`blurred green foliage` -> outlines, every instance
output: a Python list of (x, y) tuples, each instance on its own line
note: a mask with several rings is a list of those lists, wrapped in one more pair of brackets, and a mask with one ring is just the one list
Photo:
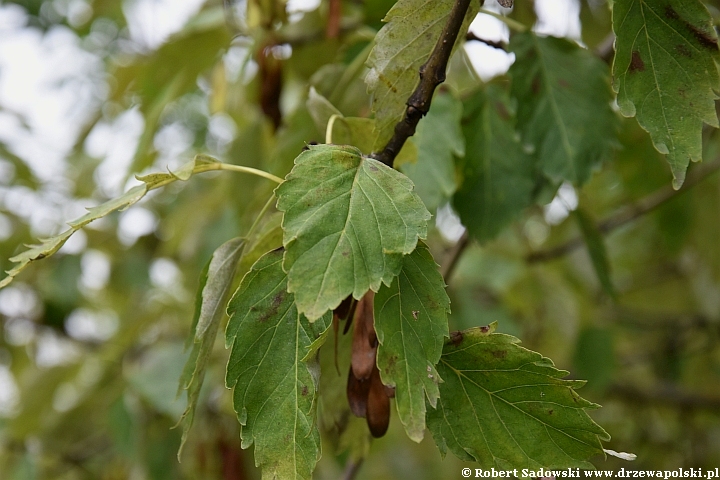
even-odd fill
[[(685, 188), (673, 194), (669, 167), (633, 117), (620, 121), (619, 146), (583, 187), (574, 189), (586, 222), (596, 222), (596, 228), (585, 229), (571, 216), (551, 219), (547, 206), (558, 187), (521, 212), (496, 238), (481, 245), (471, 242), (446, 280), (452, 304), (451, 331), (498, 321), (498, 331), (521, 337), (524, 346), (550, 357), (574, 379), (590, 380), (581, 395), (604, 406), (590, 415), (614, 437), (608, 448), (638, 454), (633, 465), (611, 457), (595, 461), (597, 468), (671, 469), (681, 467), (717, 468), (720, 450), (720, 178), (707, 167), (719, 162), (720, 142), (716, 129), (703, 132), (705, 165), (690, 165)], [(172, 429), (185, 407), (186, 398), (174, 396), (187, 352), (182, 346), (191, 327), (195, 289), (201, 272), (217, 246), (247, 231), (275, 185), (262, 179), (223, 172), (204, 174), (151, 195), (138, 206), (157, 220), (150, 232), (128, 239), (121, 223), (132, 210), (114, 214), (84, 231), (86, 246), (61, 252), (29, 268), (9, 287), (0, 291), (0, 365), (12, 380), (1, 383), (7, 408), (0, 413), (0, 479), (95, 479), (260, 478), (251, 450), (241, 450), (238, 423), (223, 379), (229, 352), (217, 341), (211, 356), (192, 431), (179, 464), (180, 429)], [(88, 46), (100, 31), (111, 36), (94, 51), (106, 70), (101, 80), (110, 92), (89, 112), (66, 162), (65, 189), (38, 179), (36, 172), (10, 146), (0, 143), (0, 161), (13, 174), (0, 180), (0, 227), (0, 269), (10, 270), (10, 259), (40, 234), (29, 213), (7, 207), (9, 194), (41, 199), (68, 193), (67, 202), (96, 205), (112, 196), (101, 187), (100, 159), (90, 158), (85, 139), (101, 125), (112, 125), (125, 111), (139, 111), (145, 123), (130, 167), (121, 176), (164, 170), (170, 160), (177, 166), (199, 153), (210, 153), (229, 163), (257, 167), (283, 177), (306, 144), (326, 139), (305, 106), (310, 85), (347, 117), (369, 117), (371, 107), (363, 80), (368, 46), (393, 0), (343, 1), (338, 37), (326, 35), (330, 0), (323, 0), (315, 10), (285, 17), (276, 13), (286, 2), (249, 2), (257, 8), (271, 8), (252, 24), (239, 4), (208, 0), (186, 25), (154, 50), (132, 43), (122, 1), (92, 0), (90, 17), (75, 25), (56, 10), (62, 1), (12, 1), (27, 13), (27, 29), (45, 34), (63, 25)], [(465, 463), (452, 456), (442, 459), (429, 434), (418, 446), (408, 439), (395, 414), (386, 437), (369, 443), (363, 424), (354, 437), (337, 439), (337, 418), (320, 401), (324, 451), (314, 477), (339, 479), (347, 465), (368, 453), (357, 479), (433, 479), (457, 476)], [(606, 2), (581, 1), (582, 39), (591, 51), (605, 42), (612, 26)], [(456, 57), (446, 84), (462, 101), (480, 83), (469, 65)], [(157, 137), (176, 128), (189, 138), (177, 158), (166, 158)], [(427, 240), (437, 262), (445, 266), (455, 244), (434, 227)], [(510, 18), (530, 26), (537, 20), (530, 2), (519, 1)], [(269, 216), (260, 229), (267, 241), (279, 244), (278, 216)], [(603, 253), (589, 254), (581, 236), (605, 243)], [(320, 352), (321, 364), (333, 366), (332, 342)], [(706, 2), (713, 17), (720, 18), (717, 2)], [(278, 107), (282, 118), (277, 125), (268, 112)], [(654, 199), (664, 200), (646, 211), (638, 210)], [(241, 262), (239, 276), (245, 273), (253, 262)], [(345, 382), (330, 375), (320, 382)]]

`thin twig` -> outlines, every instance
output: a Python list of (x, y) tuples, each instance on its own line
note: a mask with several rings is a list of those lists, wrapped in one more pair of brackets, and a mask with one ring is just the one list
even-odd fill
[(441, 268), (441, 273), (446, 282), (448, 282), (456, 266), (461, 255), (470, 243), (469, 235), (467, 229), (456, 243), (446, 255)]
[(433, 94), (438, 85), (445, 81), (447, 65), (471, 0), (456, 0), (451, 11), (447, 22), (434, 48), (427, 61), (421, 66), (419, 71), (420, 81), (417, 87), (407, 102), (407, 107), (403, 118), (395, 127), (394, 134), (382, 151), (374, 153), (371, 156), (392, 168), (395, 159), (407, 139), (413, 135), (420, 120), (429, 110)]
[(466, 35), (466, 41), (477, 41), (485, 44), (493, 48), (505, 51), (507, 51), (507, 46), (505, 42), (488, 40), (477, 36), (474, 32), (468, 32)]
[[(675, 197), (686, 192), (712, 174), (720, 169), (720, 158), (711, 162), (699, 165), (690, 171), (681, 190), (674, 190), (671, 185), (663, 187), (646, 197), (631, 205), (622, 208), (598, 224), (598, 230), (603, 234), (607, 234), (621, 226), (631, 222), (644, 215), (653, 211)], [(530, 253), (525, 260), (530, 263), (549, 261), (563, 256), (582, 246), (585, 242), (581, 237), (577, 237), (551, 249)]]

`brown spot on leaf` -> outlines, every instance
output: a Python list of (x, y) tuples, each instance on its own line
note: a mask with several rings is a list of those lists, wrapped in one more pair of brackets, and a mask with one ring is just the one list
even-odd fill
[(489, 325), (487, 326), (482, 326), (480, 327), (480, 331), (483, 333), (488, 333), (490, 331), (490, 327)]
[(532, 93), (538, 95), (541, 89), (541, 80), (539, 75), (537, 75), (532, 79), (531, 89)]
[(505, 350), (496, 350), (491, 352), (493, 357), (500, 359), (505, 358), (507, 355), (507, 351)]
[(692, 54), (690, 50), (688, 49), (686, 45), (682, 44), (678, 44), (677, 46), (676, 44), (675, 50), (681, 55), (685, 57), (692, 58)]
[(454, 346), (458, 346), (462, 343), (463, 339), (464, 336), (462, 332), (458, 331), (455, 331), (450, 333), (450, 341)]
[(641, 57), (639, 51), (636, 50), (632, 52), (631, 62), (629, 69), (630, 73), (634, 73), (638, 71), (643, 72), (645, 68), (644, 62)]
[(549, 415), (553, 415), (554, 411), (553, 409), (550, 409), (548, 412)]
[(266, 321), (276, 315), (287, 294), (286, 290), (280, 290), (273, 298), (270, 307), (259, 317), (258, 322), (262, 323)]
[(381, 73), (379, 73), (378, 76), (379, 80), (389, 89), (394, 93), (398, 93), (398, 91), (396, 87), (395, 87), (390, 79)]
[(717, 39), (709, 33), (691, 24), (686, 22), (686, 26), (690, 29), (695, 37), (702, 46), (711, 50), (718, 50)]
[(711, 31), (707, 31), (695, 25), (680, 17), (680, 15), (674, 10), (672, 6), (667, 5), (664, 11), (665, 17), (671, 20), (678, 20), (683, 23), (685, 27), (689, 29), (698, 42), (704, 47), (713, 50), (717, 50), (717, 38), (713, 35)]
[(413, 318), (416, 320), (418, 320), (419, 316), (419, 311), (415, 310), (413, 310), (412, 313)]
[(303, 386), (301, 391), (301, 395), (303, 396), (307, 396), (309, 392), (307, 386)]

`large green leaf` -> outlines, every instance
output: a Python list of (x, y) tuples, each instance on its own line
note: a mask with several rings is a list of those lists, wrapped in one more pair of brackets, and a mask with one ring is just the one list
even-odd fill
[(485, 90), (481, 90), (464, 102), (463, 132), (467, 141), (465, 158), (458, 161), (462, 184), (453, 199), (454, 208), (460, 216), (463, 223), (477, 240), (482, 242), (493, 238), (524, 209), (532, 204), (539, 174), (534, 158), (523, 149), (514, 129), (515, 118), (507, 94), (496, 85), (489, 85)]
[[(419, 82), (419, 68), (426, 61), (436, 44), (454, 4), (454, 0), (437, 0), (433, 1), (411, 0), (400, 0), (392, 7), (383, 20), (388, 23), (377, 34), (374, 45), (367, 62), (370, 70), (366, 78), (369, 92), (372, 96), (372, 107), (377, 121), (375, 146), (376, 150), (382, 148), (392, 136), (394, 127), (403, 118), (407, 101)], [(466, 16), (456, 43), (455, 48), (465, 42), (464, 33), (478, 12), (479, 2), (472, 2)]]
[(689, 162), (702, 160), (702, 122), (718, 127), (718, 121), (714, 102), (720, 89), (720, 79), (717, 68), (718, 54), (718, 42), (712, 19), (704, 5), (698, 0), (615, 0), (613, 7), (613, 26), (616, 36), (615, 46), (616, 52), (613, 65), (614, 88), (618, 94), (618, 103), (623, 116), (636, 116), (639, 123), (651, 136), (656, 149), (667, 156), (674, 177), (673, 184), (677, 189), (682, 185)]
[(179, 389), (187, 390), (188, 404), (178, 423), (183, 429), (181, 442), (178, 458), (180, 456), (189, 431), (193, 423), (195, 411), (203, 382), (208, 361), (214, 345), (218, 329), (225, 312), (225, 306), (235, 274), (238, 263), (242, 255), (245, 245), (245, 240), (241, 238), (235, 238), (221, 245), (215, 252), (201, 275), (196, 304), (196, 308), (191, 331), (191, 336), (188, 343), (192, 344), (192, 349), (181, 376)]
[(310, 479), (315, 465), (320, 456), (320, 436), (315, 422), (316, 398), (318, 368), (314, 361), (302, 362), (310, 346), (332, 322), (330, 313), (312, 324), (303, 316), (298, 314), (293, 295), (287, 292), (287, 277), (282, 268), (283, 251), (275, 250), (261, 257), (243, 279), (228, 308), (231, 317), (226, 332), (226, 343), (233, 346), (227, 368), (226, 386), (233, 389), (233, 403), (241, 426), (242, 447), (246, 448), (255, 443), (255, 463), (262, 468), (263, 479)]
[(418, 151), (418, 158), (416, 163), (410, 163), (402, 164), (401, 169), (414, 183), (418, 194), (422, 199), (429, 210), (434, 211), (454, 193), (457, 186), (455, 176), (454, 157), (463, 157), (465, 150), (465, 144), (460, 125), (462, 114), (462, 104), (450, 94), (439, 94), (434, 97), (431, 108), (426, 117), (419, 123), (415, 137), (415, 141)]
[(518, 125), (525, 143), (533, 147), (545, 175), (554, 180), (565, 180), (580, 184), (587, 180), (593, 168), (607, 158), (616, 142), (618, 119), (611, 107), (612, 95), (607, 66), (587, 50), (568, 40), (551, 37), (539, 37), (533, 33), (518, 33), (511, 38), (510, 49), (516, 54), (516, 60), (509, 72), (512, 77), (512, 95), (518, 99)]
[(153, 174), (136, 178), (144, 183), (130, 189), (122, 196), (108, 201), (95, 207), (89, 208), (87, 214), (67, 224), (71, 227), (56, 236), (42, 239), (40, 244), (28, 246), (29, 249), (9, 259), (18, 264), (7, 272), (7, 276), (0, 281), (0, 288), (5, 287), (23, 270), (32, 262), (48, 257), (58, 251), (75, 232), (89, 223), (97, 219), (108, 215), (116, 211), (124, 210), (141, 200), (149, 191), (161, 187), (178, 180), (184, 181), (188, 179), (194, 174), (219, 169), (220, 163), (211, 157), (199, 155), (194, 160), (184, 165), (176, 172)]
[(608, 434), (589, 417), (585, 410), (599, 407), (577, 395), (575, 389), (583, 385), (583, 381), (562, 379), (568, 372), (558, 370), (548, 358), (519, 346), (516, 338), (506, 335), (493, 333), (494, 325), (454, 333), (445, 347), (437, 370), (445, 382), (440, 384), (440, 398), (435, 409), (428, 410), (428, 427), (443, 455), (449, 449), (461, 459), (479, 462), (483, 468), (515, 469), (564, 468), (574, 467), (594, 469), (588, 458), (604, 452), (600, 440), (609, 440)]
[(423, 439), (425, 427), (426, 399), (434, 408), (440, 393), (437, 385), (441, 381), (435, 367), (442, 353), (443, 341), (448, 335), (447, 315), (450, 309), (450, 301), (445, 291), (445, 284), (427, 247), (420, 243), (414, 252), (404, 257), (402, 270), (389, 287), (381, 288), (375, 297), (375, 328), (379, 344), (377, 352), (377, 363), (384, 384), (396, 387), (396, 405), (400, 419), (409, 437), (418, 443)]
[(342, 300), (351, 294), (358, 300), (370, 289), (377, 291), (382, 283), (389, 285), (402, 266), (402, 255), (413, 252), (419, 238), (425, 238), (430, 215), (413, 189), (413, 183), (402, 174), (373, 159), (364, 157), (357, 148), (346, 146), (319, 145), (311, 147), (296, 158), (294, 168), (275, 192), (278, 196), (277, 209), (284, 212), (283, 223), (285, 252), (283, 267), (288, 273), (288, 291), (294, 293), (298, 309), (312, 321), (339, 305)]

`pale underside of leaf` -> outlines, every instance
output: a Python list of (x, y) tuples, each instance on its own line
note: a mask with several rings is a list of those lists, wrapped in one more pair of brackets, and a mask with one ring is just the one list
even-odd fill
[(283, 266), (288, 273), (288, 291), (294, 293), (298, 309), (312, 321), (337, 306), (350, 294), (358, 300), (369, 290), (377, 291), (382, 283), (389, 284), (402, 266), (402, 256), (413, 251), (419, 239), (426, 236), (429, 213), (413, 190), (413, 183), (402, 174), (373, 159), (363, 157), (357, 148), (344, 146), (317, 145), (302, 153), (295, 161), (295, 166), (284, 183), (276, 189), (278, 210), (284, 212), (283, 223), (285, 252)]
[(159, 174), (153, 174), (138, 178), (143, 184), (133, 187), (120, 197), (108, 201), (100, 205), (88, 209), (88, 213), (81, 217), (68, 223), (70, 228), (57, 235), (45, 239), (41, 239), (42, 243), (31, 246), (24, 252), (9, 259), (17, 265), (7, 272), (7, 276), (0, 281), (0, 288), (7, 286), (13, 279), (32, 262), (45, 258), (57, 252), (74, 233), (89, 223), (117, 211), (121, 211), (128, 208), (142, 199), (148, 191), (160, 187), (177, 180), (187, 180), (193, 174), (213, 163), (220, 163), (209, 157), (199, 156), (194, 160), (189, 162), (178, 170), (179, 175), (171, 172)]
[(518, 129), (522, 132), (523, 142), (533, 149), (546, 176), (555, 181), (565, 180), (578, 184), (585, 182), (594, 168), (609, 156), (616, 143), (618, 119), (611, 107), (612, 94), (607, 66), (585, 49), (568, 40), (551, 37), (540, 37), (533, 33), (520, 33), (513, 36), (510, 48), (516, 55), (516, 60), (509, 72), (513, 79), (512, 94), (518, 101)]
[(550, 360), (517, 345), (518, 340), (507, 335), (494, 334), (492, 326), (478, 328), (452, 334), (437, 368), (445, 383), (440, 383), (440, 398), (435, 409), (428, 409), (428, 426), (442, 453), (449, 449), (461, 459), (477, 461), (484, 468), (568, 468), (573, 467), (595, 469), (588, 459), (595, 455), (604, 455), (600, 440), (609, 440), (608, 434), (587, 415), (586, 410), (598, 406), (579, 397), (575, 390), (585, 382), (562, 380), (567, 373), (556, 369)]
[(699, 0), (678, 1), (617, 0), (613, 7), (613, 28), (616, 35), (615, 46), (616, 53), (613, 61), (614, 88), (618, 95), (618, 104), (623, 116), (636, 116), (639, 123), (650, 135), (657, 150), (666, 155), (674, 177), (673, 184), (677, 189), (682, 185), (689, 161), (700, 161), (702, 157), (702, 123), (719, 127), (714, 102), (720, 89), (720, 77), (717, 70), (718, 52), (717, 37), (710, 14)]
[(448, 335), (447, 317), (450, 302), (445, 290), (445, 284), (427, 247), (420, 243), (414, 252), (404, 257), (402, 270), (389, 287), (382, 287), (375, 297), (375, 328), (378, 340), (377, 363), (384, 384), (394, 386), (397, 411), (409, 437), (417, 443), (424, 437), (426, 409), (426, 397), (431, 406), (435, 407), (439, 394), (438, 384), (441, 380), (435, 367), (441, 355), (444, 338)]
[(242, 448), (247, 448), (254, 443), (256, 464), (261, 467), (263, 479), (310, 479), (315, 465), (320, 455), (320, 438), (315, 422), (315, 402), (318, 378), (317, 367), (313, 361), (303, 362), (313, 341), (320, 336), (331, 323), (331, 314), (326, 315), (312, 324), (303, 316), (298, 314), (293, 295), (286, 291), (287, 277), (282, 268), (282, 251), (277, 250), (262, 256), (245, 276), (229, 305), (228, 312), (231, 316), (226, 333), (226, 343), (233, 345), (227, 369), (226, 385), (234, 389), (233, 396), (234, 407), (241, 425)]
[[(372, 105), (376, 120), (376, 131), (375, 150), (382, 148), (392, 135), (394, 126), (402, 119), (408, 99), (419, 82), (419, 68), (426, 61), (436, 44), (454, 4), (454, 0), (400, 0), (390, 10), (384, 19), (387, 23), (376, 36), (375, 43), (367, 62), (370, 70), (366, 78), (369, 92), (372, 96)], [(479, 2), (472, 2), (467, 14), (456, 43), (455, 48), (464, 42), (464, 34), (479, 10)]]

